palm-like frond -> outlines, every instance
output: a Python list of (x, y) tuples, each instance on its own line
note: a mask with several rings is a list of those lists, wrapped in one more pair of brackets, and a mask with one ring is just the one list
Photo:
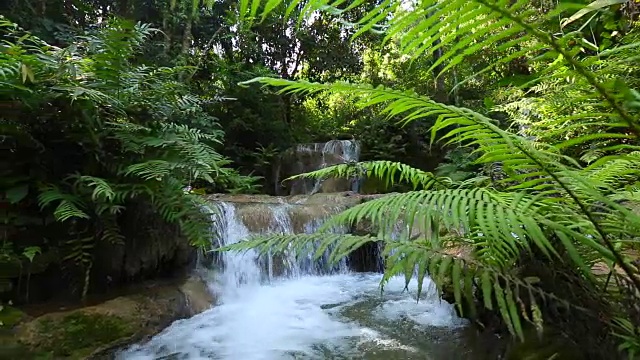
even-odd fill
[(65, 193), (55, 186), (52, 185), (43, 187), (38, 197), (39, 203), (42, 209), (53, 204), (57, 204), (54, 211), (54, 215), (58, 221), (64, 222), (65, 221), (72, 218), (80, 218), (89, 219), (90, 217), (83, 208), (84, 206), (83, 202), (77, 197), (67, 193)]
[[(633, 280), (634, 272), (623, 255), (616, 251), (617, 240), (640, 233), (640, 217), (610, 197), (621, 185), (620, 179), (629, 179), (636, 175), (634, 158), (597, 162), (585, 170), (575, 160), (561, 154), (555, 147), (533, 141), (499, 128), (492, 119), (471, 110), (438, 103), (414, 93), (350, 84), (320, 84), (265, 78), (252, 80), (280, 88), (282, 92), (308, 94), (324, 91), (342, 92), (357, 96), (357, 106), (380, 105), (383, 113), (405, 122), (432, 117), (435, 121), (431, 138), (474, 148), (479, 155), (477, 163), (484, 164), (501, 163), (506, 175), (502, 182), (510, 185), (501, 192), (491, 188), (437, 188), (387, 196), (358, 205), (331, 218), (321, 230), (362, 221), (370, 222), (379, 232), (378, 236), (393, 253), (387, 253), (387, 276), (418, 267), (421, 274), (426, 268), (438, 283), (438, 277), (429, 266), (431, 259), (428, 255), (445, 247), (445, 240), (472, 248), (474, 260), (504, 275), (524, 253), (530, 253), (535, 249), (554, 261), (568, 261), (581, 270), (582, 277), (593, 279), (591, 268), (598, 261), (619, 264)], [(512, 332), (519, 334), (521, 314), (511, 311), (517, 287), (513, 281), (503, 285), (490, 276), (492, 286), (483, 285), (483, 290), (490, 289), (497, 298), (500, 313)], [(442, 264), (454, 262), (456, 266), (450, 267), (440, 264), (437, 270), (463, 283), (470, 281), (465, 278), (474, 274), (460, 262), (449, 259)], [(354, 164), (345, 164), (314, 172), (314, 177), (347, 175), (352, 176), (358, 172)], [(312, 237), (298, 243), (296, 237), (275, 237), (261, 244), (271, 246), (293, 243), (297, 249), (307, 246)], [(369, 240), (348, 237), (335, 249), (350, 250)], [(401, 232), (401, 239), (414, 239), (408, 242), (390, 241), (399, 223), (407, 229)], [(574, 144), (587, 143), (598, 136), (575, 139)], [(439, 235), (441, 229), (456, 236), (443, 239)], [(457, 289), (456, 301), (460, 306), (461, 294), (470, 290)], [(333, 250), (332, 258), (343, 255), (339, 250)], [(389, 177), (391, 171), (376, 172)], [(615, 169), (610, 178), (603, 174)], [(333, 236), (326, 241), (336, 241), (340, 237)], [(413, 241), (423, 247), (416, 250)], [(418, 229), (416, 239), (413, 229)]]
[(434, 187), (447, 187), (453, 184), (449, 178), (438, 178), (434, 174), (420, 170), (399, 162), (395, 162), (384, 160), (372, 161), (353, 163), (339, 164), (306, 173), (295, 175), (284, 180), (289, 180), (301, 178), (306, 178), (323, 179), (331, 177), (346, 178), (359, 178), (363, 177), (372, 178), (376, 178), (385, 181), (387, 187), (401, 183), (412, 185), (414, 189), (421, 188), (426, 189)]
[(146, 180), (161, 179), (170, 175), (179, 175), (194, 181), (201, 178), (213, 183), (212, 175), (217, 174), (221, 166), (226, 164), (225, 159), (206, 142), (219, 142), (218, 138), (183, 125), (169, 124), (164, 125), (161, 129), (155, 130), (138, 125), (130, 124), (111, 124), (114, 131), (114, 137), (122, 142), (125, 149), (136, 153), (143, 154), (146, 161), (130, 164), (123, 169), (122, 174), (129, 176), (141, 177)]
[(606, 157), (602, 157), (589, 166), (584, 169), (587, 178), (603, 191), (609, 192), (613, 189), (618, 189), (624, 187), (628, 184), (634, 184), (640, 175), (640, 152), (633, 152), (626, 154), (614, 155)]
[[(544, 253), (551, 261), (568, 262), (572, 268), (579, 268), (583, 277), (597, 283), (590, 269), (596, 261), (619, 265), (635, 288), (640, 289), (640, 282), (629, 262), (617, 249), (640, 233), (640, 216), (618, 202), (624, 188), (635, 185), (637, 160), (633, 158), (603, 158), (585, 169), (573, 158), (562, 154), (561, 150), (637, 139), (640, 126), (623, 95), (632, 93), (624, 82), (615, 87), (606, 80), (605, 72), (595, 73), (600, 61), (594, 57), (579, 58), (570, 43), (580, 32), (568, 32), (560, 37), (540, 31), (536, 24), (542, 20), (529, 9), (527, 0), (514, 2), (485, 0), (440, 2), (427, 0), (413, 3), (411, 9), (402, 8), (404, 2), (389, 0), (348, 26), (358, 27), (355, 37), (368, 30), (385, 32), (387, 40), (398, 39), (401, 53), (413, 57), (440, 52), (429, 70), (447, 71), (489, 45), (506, 54), (480, 70), (476, 75), (525, 55), (544, 60), (546, 65), (537, 75), (537, 83), (560, 76), (578, 80), (578, 98), (583, 101), (577, 112), (562, 104), (556, 106), (558, 117), (548, 122), (556, 128), (548, 133), (561, 139), (550, 143), (526, 138), (500, 128), (496, 122), (484, 115), (467, 109), (438, 103), (414, 93), (342, 83), (320, 84), (261, 78), (251, 81), (281, 88), (281, 92), (307, 95), (325, 91), (356, 94), (358, 106), (380, 106), (384, 114), (407, 122), (428, 118), (435, 119), (431, 139), (472, 147), (479, 156), (477, 164), (500, 163), (506, 176), (502, 181), (486, 188), (443, 187), (430, 187), (425, 190), (387, 196), (358, 205), (330, 219), (322, 230), (365, 220), (379, 230), (376, 240), (385, 241), (386, 277), (400, 273), (410, 278), (417, 270), (419, 278), (428, 272), (438, 285), (443, 285), (445, 275), (453, 281), (456, 304), (471, 296), (473, 282), (478, 280), (486, 301), (495, 296), (498, 310), (514, 334), (521, 335), (521, 319), (528, 319), (528, 312), (518, 310), (518, 289), (540, 289), (507, 276), (522, 255), (536, 251)], [(309, 247), (315, 241), (339, 244), (332, 250), (332, 259), (373, 239), (323, 234), (321, 236), (273, 236), (231, 246), (227, 250), (248, 247), (288, 249), (291, 243), (297, 248)], [(327, 11), (337, 15), (363, 1), (290, 1), (285, 16), (295, 7), (301, 7), (300, 20), (309, 18), (314, 11)], [(240, 13), (249, 22), (276, 9), (284, 1), (241, 0)], [(477, 267), (469, 267), (465, 261), (451, 256), (433, 256), (451, 243), (471, 247)], [(357, 176), (362, 169), (346, 164), (314, 172), (310, 176)], [(580, 126), (603, 131), (573, 138), (561, 138)], [(614, 144), (602, 150), (624, 152), (638, 147)], [(399, 238), (390, 236), (399, 225), (406, 227)], [(558, 16), (563, 8), (543, 16)], [(450, 236), (440, 237), (440, 229), (446, 230)], [(390, 170), (376, 172), (389, 178)], [(575, 85), (573, 80), (565, 88)]]
[(401, 118), (404, 122), (431, 117), (436, 117), (435, 123), (432, 129), (432, 141), (438, 136), (441, 140), (475, 148), (480, 155), (476, 162), (480, 164), (489, 164), (500, 162), (506, 175), (502, 182), (513, 184), (510, 189), (545, 196), (553, 203), (558, 197), (570, 200), (564, 204), (565, 208), (575, 214), (581, 212), (588, 216), (587, 222), (595, 224), (599, 239), (609, 246), (608, 240), (588, 211), (587, 204), (600, 201), (620, 211), (624, 210), (594, 188), (592, 182), (573, 159), (559, 153), (554, 147), (535, 142), (499, 128), (492, 119), (471, 110), (438, 103), (414, 93), (386, 89), (382, 87), (374, 88), (370, 86), (340, 83), (336, 84), (321, 84), (266, 78), (253, 79), (269, 85), (281, 87), (282, 92), (307, 94), (324, 91), (343, 92), (358, 95), (357, 105), (362, 106), (383, 105), (382, 112), (390, 116)]
[[(626, 109), (616, 94), (629, 88), (622, 83), (618, 84), (618, 89), (603, 85), (575, 56), (576, 51), (566, 45), (579, 36), (579, 32), (567, 32), (559, 38), (540, 30), (537, 25), (546, 19), (551, 20), (567, 10), (568, 6), (561, 7), (543, 15), (531, 7), (528, 1), (482, 0), (456, 0), (444, 2), (437, 0), (425, 0), (409, 3), (402, 0), (385, 0), (354, 23), (342, 22), (359, 30), (354, 33), (354, 38), (371, 29), (386, 34), (385, 41), (395, 38), (399, 40), (401, 53), (414, 58), (441, 52), (429, 70), (440, 69), (441, 74), (490, 46), (507, 55), (498, 58), (474, 75), (489, 71), (499, 65), (524, 56), (535, 58), (542, 54), (559, 59), (558, 65), (549, 67), (542, 72), (541, 76), (564, 64), (569, 64), (568, 71), (584, 79), (607, 104), (614, 114), (637, 134), (640, 134), (640, 125)], [(364, 4), (363, 0), (339, 1), (323, 0), (270, 0), (266, 3), (262, 0), (241, 0), (239, 10), (241, 18), (249, 25), (256, 19), (260, 9), (262, 20), (282, 4), (288, 4), (284, 17), (289, 17), (293, 9), (301, 8), (299, 21), (311, 19), (315, 11), (322, 11), (337, 15)], [(460, 82), (470, 80), (473, 76)]]

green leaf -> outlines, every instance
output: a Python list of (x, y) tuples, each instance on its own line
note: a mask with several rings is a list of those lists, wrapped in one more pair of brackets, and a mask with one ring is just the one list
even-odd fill
[(41, 253), (41, 248), (37, 246), (32, 246), (25, 248), (23, 251), (23, 255), (28, 258), (30, 262), (33, 262), (33, 260), (36, 255)]
[(27, 78), (30, 82), (34, 82), (34, 75), (32, 71), (26, 64), (22, 64), (21, 66), (22, 82), (26, 84)]
[(493, 310), (492, 301), (492, 294), (493, 282), (497, 281), (497, 279), (494, 279), (489, 271), (485, 270), (482, 274), (480, 279), (483, 296), (484, 307), (490, 310)]
[(25, 198), (28, 194), (29, 190), (29, 188), (28, 184), (22, 184), (24, 185), (20, 185), (13, 187), (6, 191), (5, 195), (10, 204), (15, 204), (19, 202)]
[(585, 15), (591, 12), (607, 7), (618, 4), (622, 4), (627, 2), (629, 0), (596, 0), (586, 6), (585, 8), (581, 9), (574, 14), (568, 18), (564, 19), (560, 22), (561, 27), (564, 27), (573, 22), (579, 19)]

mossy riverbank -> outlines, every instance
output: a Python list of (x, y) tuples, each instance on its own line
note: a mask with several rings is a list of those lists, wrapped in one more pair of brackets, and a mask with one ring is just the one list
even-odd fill
[(142, 287), (138, 293), (118, 297), (99, 304), (67, 311), (54, 312), (32, 317), (13, 307), (4, 309), (0, 319), (5, 324), (0, 327), (0, 359), (110, 359), (116, 349), (145, 339), (156, 334), (175, 320), (187, 317), (203, 311), (210, 307), (215, 301), (202, 280), (196, 277), (191, 277), (178, 283), (161, 285), (149, 283)]

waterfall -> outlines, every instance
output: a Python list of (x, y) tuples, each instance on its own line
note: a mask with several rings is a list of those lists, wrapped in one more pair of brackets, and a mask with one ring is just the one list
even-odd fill
[[(259, 264), (256, 262), (257, 256), (256, 250), (250, 249), (244, 252), (222, 252), (220, 257), (222, 270), (221, 275), (221, 280), (223, 283), (223, 289), (233, 289), (233, 285), (237, 287), (243, 284), (259, 284), (262, 277), (262, 273)], [(219, 202), (212, 216), (212, 223), (214, 228), (212, 232), (212, 242), (214, 247), (217, 247), (236, 243), (248, 237), (250, 233), (246, 226), (242, 222), (237, 219), (235, 205), (224, 202)]]
[[(191, 318), (177, 321), (147, 342), (134, 345), (119, 352), (115, 358), (136, 360), (167, 359), (278, 360), (291, 359), (306, 359), (319, 360), (339, 358), (350, 359), (472, 359), (465, 356), (464, 321), (457, 317), (452, 305), (440, 300), (429, 279), (425, 278), (423, 294), (418, 302), (415, 294), (416, 282), (412, 282), (406, 292), (403, 277), (394, 277), (386, 284), (384, 296), (379, 296), (380, 273), (352, 273), (345, 260), (333, 266), (327, 266), (327, 253), (319, 260), (297, 256), (291, 251), (280, 255), (266, 254), (260, 256), (254, 249), (243, 252), (221, 252), (206, 277), (218, 303), (210, 309)], [(210, 206), (213, 221), (211, 235), (213, 247), (235, 243), (253, 234), (290, 234), (315, 232), (328, 216), (344, 208), (340, 203), (349, 197), (337, 196), (332, 198), (326, 193), (327, 201), (306, 201), (312, 198), (281, 199), (269, 198), (260, 203), (258, 195), (251, 199), (229, 197), (229, 201), (215, 200)], [(339, 228), (334, 232), (345, 232)]]
[[(323, 144), (315, 144), (313, 151), (321, 153), (321, 162), (319, 168), (325, 168), (332, 165), (343, 163), (354, 163), (359, 160), (360, 150), (360, 146), (356, 141), (350, 140), (332, 140)], [(310, 194), (314, 194), (320, 191), (323, 183), (325, 179), (316, 179)], [(356, 192), (359, 190), (359, 187), (357, 179), (347, 179), (350, 183), (349, 189)], [(299, 149), (300, 151), (308, 149), (303, 147)], [(320, 146), (323, 148), (319, 151)]]
[[(221, 252), (217, 265), (222, 271), (221, 281), (224, 288), (249, 284), (255, 285), (281, 277), (292, 278), (308, 275), (318, 275), (348, 272), (346, 259), (341, 260), (338, 264), (328, 265), (328, 258), (331, 248), (326, 249), (323, 257), (318, 260), (312, 259), (315, 249), (310, 249), (305, 257), (299, 257), (290, 244), (290, 249), (282, 254), (275, 255), (270, 253), (260, 256), (253, 248), (243, 252)], [(294, 206), (287, 204), (271, 204), (263, 210), (269, 218), (266, 228), (253, 234), (238, 216), (235, 203), (221, 201), (214, 204), (215, 209), (212, 213), (212, 247), (215, 248), (236, 243), (252, 235), (269, 234), (276, 234), (291, 235), (296, 233), (291, 214), (296, 212)], [(303, 233), (314, 233), (323, 223), (327, 216), (310, 219), (303, 224)], [(334, 229), (335, 232), (345, 233), (344, 229)], [(335, 206), (333, 214), (342, 209)], [(252, 221), (251, 217), (245, 221)]]
[[(313, 248), (301, 254), (294, 252), (292, 243), (283, 253), (259, 253), (253, 249), (241, 252), (213, 252), (214, 256), (201, 256), (202, 262), (198, 269), (218, 301), (212, 308), (191, 318), (177, 321), (149, 341), (121, 350), (115, 358), (136, 360), (167, 359), (274, 360), (297, 359), (323, 360), (328, 359), (433, 359), (437, 360), (472, 359), (464, 335), (465, 321), (457, 316), (452, 305), (441, 300), (429, 277), (424, 278), (422, 293), (418, 301), (415, 278), (407, 285), (403, 276), (392, 277), (385, 285), (384, 297), (380, 293), (383, 265), (379, 255), (383, 249), (378, 245), (360, 247), (353, 256), (332, 264), (328, 261), (332, 248), (325, 249), (319, 258), (314, 257), (318, 244), (310, 244)], [(325, 143), (301, 144), (284, 153), (275, 166), (276, 192), (297, 196), (275, 197), (262, 195), (213, 196), (207, 210), (211, 215), (211, 249), (243, 241), (253, 235), (286, 235), (315, 233), (328, 217), (360, 202), (357, 196), (345, 196), (339, 192), (360, 190), (360, 179), (303, 179), (292, 181), (284, 188), (280, 187), (280, 179), (334, 165), (358, 162), (360, 153), (359, 144), (353, 140), (336, 140)], [(405, 223), (393, 225), (392, 238), (412, 230)], [(330, 230), (335, 234), (347, 233), (352, 230), (338, 227)]]
[(280, 182), (288, 177), (338, 164), (359, 162), (361, 148), (356, 140), (332, 140), (325, 143), (315, 143), (301, 144), (289, 149), (282, 154), (274, 169), (275, 185), (276, 183), (275, 193), (279, 195), (312, 194), (321, 192), (326, 193), (346, 191), (358, 191), (360, 186), (358, 179), (326, 179), (322, 180), (312, 179), (299, 179), (289, 182), (283, 186)]

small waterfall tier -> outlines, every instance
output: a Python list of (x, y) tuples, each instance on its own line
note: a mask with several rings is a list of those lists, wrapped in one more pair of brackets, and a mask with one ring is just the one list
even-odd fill
[[(339, 197), (334, 196), (336, 201), (329, 203), (308, 203), (309, 198), (289, 199), (260, 196), (225, 196), (212, 202), (212, 247), (215, 248), (241, 241), (251, 235), (268, 234), (278, 234), (289, 235), (315, 232), (329, 216), (343, 210), (348, 202), (344, 199), (342, 204), (338, 201)], [(273, 255), (259, 256), (253, 249), (240, 254), (229, 252), (218, 253), (211, 266), (222, 271), (223, 288), (230, 288), (225, 285), (259, 284), (282, 277), (293, 278), (305, 275), (318, 275), (348, 272), (346, 258), (341, 263), (328, 265), (328, 260), (329, 248), (325, 257), (318, 260), (310, 258), (299, 258), (294, 251)], [(347, 229), (334, 229), (334, 231), (343, 233)]]
[(292, 195), (322, 193), (334, 193), (346, 191), (358, 191), (359, 184), (357, 179), (344, 179), (332, 178), (321, 181), (312, 179), (298, 179), (281, 183), (288, 177), (343, 163), (351, 163), (359, 161), (360, 153), (360, 147), (358, 142), (354, 140), (334, 140), (324, 143), (299, 144), (283, 153), (275, 165), (274, 174), (276, 187), (275, 195)]
[[(379, 286), (382, 275), (377, 272), (354, 272), (350, 258), (330, 266), (325, 259), (300, 258), (288, 253), (277, 256), (260, 256), (250, 249), (245, 252), (220, 252), (201, 269), (218, 301), (211, 309), (188, 319), (178, 321), (147, 342), (127, 348), (116, 356), (120, 359), (221, 359), (227, 360), (344, 359), (380, 360), (385, 359), (478, 359), (468, 345), (469, 335), (464, 321), (456, 315), (452, 305), (440, 300), (429, 279), (425, 279), (425, 288), (419, 302), (416, 297), (416, 284), (412, 282), (406, 292), (404, 277), (393, 278), (385, 285), (385, 294), (381, 296)], [(212, 248), (241, 241), (253, 234), (290, 234), (313, 233), (330, 215), (364, 200), (362, 195), (317, 194), (312, 196), (275, 197), (240, 195), (212, 196), (208, 198), (212, 215)], [(354, 229), (332, 229), (337, 232), (346, 232)]]

